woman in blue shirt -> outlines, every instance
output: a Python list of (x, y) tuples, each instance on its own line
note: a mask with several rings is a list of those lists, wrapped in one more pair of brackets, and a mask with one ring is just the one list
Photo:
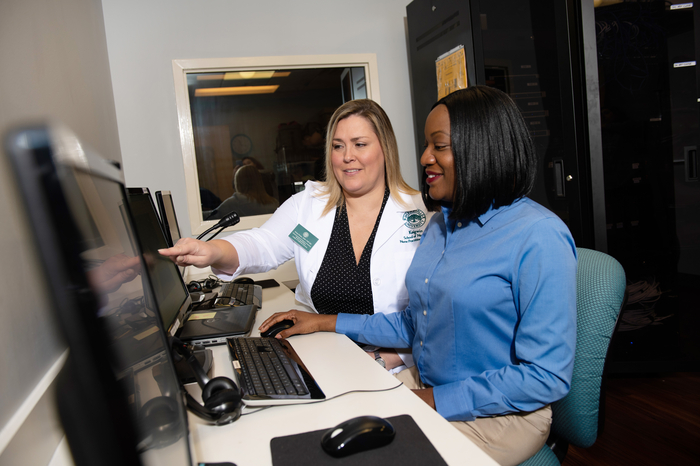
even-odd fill
[(489, 87), (476, 86), (447, 95), (434, 106), (425, 124), (425, 149), (420, 162), (425, 169), (423, 194), (427, 206), (443, 213), (434, 215), (425, 231), (406, 277), (410, 303), (404, 312), (389, 315), (357, 316), (315, 316), (296, 311), (273, 316), (261, 325), (261, 331), (278, 320), (291, 319), (296, 325), (281, 333), (281, 337), (320, 330), (341, 332), (354, 340), (387, 347), (412, 347), (416, 367), (397, 376), (413, 391), (500, 464), (518, 464), (534, 454), (545, 443), (551, 422), (550, 404), (566, 395), (570, 386), (575, 345), (576, 299), (575, 293), (576, 253), (574, 242), (565, 224), (554, 214), (528, 198), (536, 174), (537, 157), (519, 109), (505, 93)]

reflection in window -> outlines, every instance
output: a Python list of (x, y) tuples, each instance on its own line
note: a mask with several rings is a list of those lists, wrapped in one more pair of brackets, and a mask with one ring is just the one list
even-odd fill
[(202, 221), (221, 218), (231, 211), (236, 211), (241, 217), (270, 213), (302, 186), (306, 180), (323, 180), (325, 136), (326, 126), (333, 112), (346, 100), (367, 97), (364, 68), (349, 67), (281, 70), (257, 70), (225, 72), (187, 72), (187, 81), (202, 214)]

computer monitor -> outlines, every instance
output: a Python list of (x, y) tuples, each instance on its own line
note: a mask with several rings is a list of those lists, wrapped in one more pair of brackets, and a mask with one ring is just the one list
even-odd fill
[(169, 246), (173, 246), (181, 237), (181, 236), (172, 198), (171, 191), (156, 191), (155, 195), (160, 214), (160, 217), (164, 233)]
[(149, 188), (131, 187), (127, 189), (127, 197), (133, 218), (135, 230), (141, 240), (141, 245), (146, 264), (164, 327), (167, 333), (174, 336), (185, 321), (187, 312), (191, 309), (192, 301), (177, 265), (169, 259), (159, 254), (158, 250), (168, 247)]
[(15, 130), (7, 134), (4, 142), (44, 271), (43, 281), (50, 295), (60, 329), (70, 349), (66, 363), (57, 379), (56, 398), (60, 418), (76, 465), (98, 465), (183, 466), (193, 464), (183, 392), (175, 372), (167, 335), (149, 297), (152, 293), (147, 275), (143, 273), (144, 261), (133, 229), (121, 171), (113, 164), (91, 152), (70, 132), (52, 125), (36, 125)]

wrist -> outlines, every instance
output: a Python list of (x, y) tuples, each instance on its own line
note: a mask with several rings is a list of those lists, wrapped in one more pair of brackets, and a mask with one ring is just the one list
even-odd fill
[(393, 369), (404, 364), (403, 360), (401, 358), (395, 350), (391, 349), (382, 349), (381, 354), (386, 364), (386, 369), (389, 370)]
[(336, 325), (337, 321), (337, 315), (322, 315), (322, 319), (319, 331), (335, 332)]
[(382, 357), (381, 353), (378, 349), (374, 351), (374, 357), (376, 362), (382, 367), (386, 369), (386, 362)]

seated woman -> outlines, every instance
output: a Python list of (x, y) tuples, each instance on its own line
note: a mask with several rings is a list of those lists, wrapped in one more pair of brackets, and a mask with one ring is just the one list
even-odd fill
[[(231, 280), (240, 274), (266, 272), (294, 258), (300, 283), (296, 288), (296, 300), (321, 314), (336, 314), (340, 312), (355, 314), (395, 313), (404, 309), (408, 303), (408, 293), (405, 286), (406, 274), (429, 216), (419, 193), (408, 186), (401, 176), (396, 139), (389, 118), (380, 106), (371, 100), (360, 99), (347, 102), (337, 109), (328, 123), (325, 164), (327, 177), (324, 182), (307, 181), (305, 190), (289, 198), (261, 228), (238, 232), (223, 239), (206, 242), (183, 238), (172, 248), (160, 251), (181, 266), (212, 267), (222, 279)], [(410, 350), (396, 351), (382, 348), (370, 354), (393, 373), (413, 364)]]
[(276, 314), (260, 325), (261, 332), (279, 320), (292, 319), (296, 325), (280, 333), (277, 338), (316, 331), (337, 331), (359, 341), (382, 346), (412, 348), (416, 366), (397, 375), (400, 380), (500, 464), (518, 464), (537, 452), (547, 440), (551, 422), (551, 403), (568, 394), (572, 374), (576, 332), (576, 248), (566, 225), (554, 214), (526, 197), (533, 184), (538, 160), (519, 109), (507, 95), (493, 88), (476, 86), (447, 95), (434, 106), (425, 124), (425, 150), (420, 160), (425, 169), (425, 205), (440, 208), (427, 227), (406, 278), (410, 302), (404, 312), (366, 316), (320, 316), (298, 311)]
[(266, 192), (261, 174), (255, 166), (251, 165), (243, 165), (236, 170), (234, 176), (234, 187), (235, 191), (233, 195), (222, 202), (206, 219), (211, 220), (220, 219), (232, 212), (238, 213), (241, 217), (245, 216), (258, 215), (273, 213), (279, 206), (279, 202)]

